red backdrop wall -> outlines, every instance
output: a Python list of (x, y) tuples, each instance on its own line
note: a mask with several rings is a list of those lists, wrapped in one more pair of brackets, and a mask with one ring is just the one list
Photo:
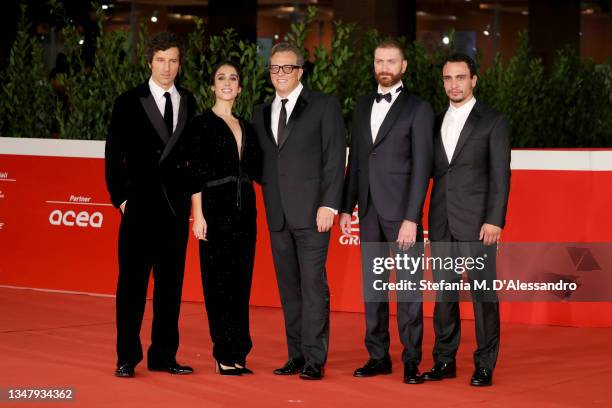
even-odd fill
[[(0, 138), (0, 285), (106, 294), (114, 294), (117, 275), (116, 239), (120, 215), (109, 203), (104, 181), (103, 142), (94, 142)], [(536, 151), (513, 151), (513, 167), (507, 227), (503, 235), (504, 241), (525, 242), (610, 242), (612, 237), (612, 151)], [(336, 226), (333, 231), (328, 261), (328, 276), (331, 292), (331, 310), (358, 312), (363, 311), (357, 224), (354, 233), (344, 237)], [(502, 303), (502, 321), (579, 326), (612, 326), (612, 303)], [(258, 189), (258, 241), (251, 304), (261, 306), (280, 306), (261, 195)], [(202, 301), (198, 262), (197, 242), (191, 237), (182, 299), (190, 301)], [(471, 305), (464, 305), (463, 316), (471, 318)], [(425, 306), (426, 315), (431, 315), (432, 303)]]

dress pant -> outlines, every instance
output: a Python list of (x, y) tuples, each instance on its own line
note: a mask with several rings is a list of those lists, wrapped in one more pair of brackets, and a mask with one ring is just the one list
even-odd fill
[(289, 359), (305, 359), (306, 365), (323, 366), (327, 359), (329, 336), (329, 292), (325, 266), (330, 236), (330, 232), (320, 233), (315, 228), (303, 229), (295, 229), (286, 223), (281, 231), (270, 231), (271, 246), (285, 323)]
[[(249, 303), (253, 272), (256, 236), (256, 214), (253, 187), (249, 186), (248, 200), (244, 199), (241, 208), (236, 208), (235, 202), (224, 197), (219, 193), (211, 191), (205, 192), (207, 224), (207, 241), (200, 241), (200, 264), (205, 303), (211, 337), (213, 344), (213, 356), (221, 364), (231, 366), (237, 363), (243, 366), (246, 364), (246, 358), (253, 345), (249, 330)], [(235, 189), (234, 185), (229, 184), (227, 188)]]
[[(418, 257), (422, 256), (423, 242), (423, 234), (422, 225), (417, 227), (416, 245), (406, 251), (399, 251), (396, 241), (402, 221), (393, 221), (382, 219), (370, 198), (367, 213), (360, 220), (360, 235), (363, 276), (366, 326), (365, 343), (371, 359), (383, 359), (388, 355), (390, 346), (389, 323), (389, 294), (385, 291), (378, 291), (374, 293), (372, 287), (373, 279), (379, 279), (385, 282), (389, 282), (389, 271), (385, 270), (382, 274), (375, 276), (372, 271), (373, 257), (387, 258), (398, 254)], [(402, 359), (404, 364), (419, 365), (422, 355), (423, 317), (422, 299), (419, 292), (403, 293), (399, 292), (397, 296), (397, 320), (399, 336), (403, 346)], [(418, 283), (422, 276), (422, 268), (418, 268), (413, 275), (403, 271), (396, 271), (397, 282), (404, 279)]]
[(135, 366), (142, 360), (143, 356), (140, 333), (145, 307), (149, 277), (152, 269), (154, 281), (153, 304), (153, 317), (151, 343), (148, 353), (148, 362), (161, 363), (174, 362), (179, 343), (178, 321), (180, 308), (189, 222), (188, 217), (181, 219), (176, 218), (164, 202), (142, 201), (137, 198), (129, 198), (120, 224), (118, 249), (119, 273), (116, 296), (116, 311), (118, 364), (128, 363)]
[[(499, 305), (496, 293), (492, 288), (492, 282), (495, 276), (496, 245), (485, 246), (481, 241), (469, 242), (457, 241), (452, 235), (447, 225), (446, 231), (442, 239), (431, 243), (432, 256), (436, 257), (467, 258), (486, 257), (486, 267), (481, 271), (474, 269), (467, 271), (467, 280), (471, 285), (471, 294), (474, 313), (477, 348), (473, 356), (475, 367), (480, 368), (494, 369), (496, 364), (499, 350), (500, 326)], [(434, 362), (450, 362), (455, 360), (457, 351), (460, 343), (461, 325), (459, 302), (460, 298), (458, 292), (446, 291), (442, 293), (438, 292), (434, 312), (434, 321), (435, 341), (433, 351)], [(462, 276), (454, 271), (433, 268), (433, 277), (435, 282), (459, 282)], [(473, 286), (474, 281), (487, 281), (489, 290), (474, 290)]]

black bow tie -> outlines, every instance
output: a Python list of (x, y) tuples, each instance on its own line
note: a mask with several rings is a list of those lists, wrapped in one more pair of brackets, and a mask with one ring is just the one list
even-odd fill
[[(392, 96), (390, 92), (389, 92), (385, 94), (377, 93), (377, 94), (375, 98), (377, 103), (378, 103), (383, 99), (390, 103), (392, 100)], [(398, 93), (402, 91), (404, 87), (400, 86), (396, 89), (395, 93)]]
[(392, 100), (392, 96), (389, 92), (385, 94), (379, 93), (378, 92), (375, 98), (377, 103), (384, 99), (385, 100), (390, 103)]

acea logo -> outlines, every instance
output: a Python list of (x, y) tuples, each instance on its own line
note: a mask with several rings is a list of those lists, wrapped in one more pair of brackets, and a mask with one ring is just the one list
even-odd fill
[(103, 214), (95, 209), (96, 206), (110, 206), (110, 204), (96, 203), (92, 202), (91, 197), (71, 194), (68, 201), (56, 201), (50, 200), (45, 203), (52, 204), (57, 208), (52, 209), (49, 215), (49, 223), (54, 226), (78, 227), (83, 228), (101, 228), (103, 223)]
[(340, 245), (359, 245), (359, 222), (358, 211), (356, 208), (352, 215), (351, 220), (351, 230), (349, 234), (342, 234), (339, 239)]
[(71, 227), (73, 226), (84, 227), (101, 228), (103, 220), (103, 216), (101, 212), (97, 211), (91, 213), (84, 211), (77, 212), (70, 210), (63, 212), (59, 209), (56, 209), (51, 212), (49, 219), (50, 224), (57, 226), (62, 225)]

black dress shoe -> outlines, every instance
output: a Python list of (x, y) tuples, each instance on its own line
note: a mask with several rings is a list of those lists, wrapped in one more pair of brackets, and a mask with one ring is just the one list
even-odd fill
[(492, 370), (485, 368), (477, 368), (474, 373), (471, 379), (471, 386), (492, 386)]
[(232, 365), (227, 364), (222, 364), (215, 360), (215, 372), (218, 374), (226, 376), (241, 376), (242, 372), (236, 367), (232, 364)]
[(300, 378), (306, 380), (321, 380), (323, 377), (323, 371), (322, 367), (318, 366), (317, 366), (307, 365), (309, 366), (305, 366), (301, 373), (299, 375)]
[(235, 368), (242, 374), (240, 375), (247, 375), (254, 374), (254, 372), (250, 369), (245, 366), (237, 364), (235, 364)]
[(404, 367), (404, 383), (409, 384), (420, 384), (424, 382), (423, 378), (419, 373), (418, 368), (415, 366), (410, 364), (406, 364)]
[(171, 363), (160, 364), (156, 363), (148, 363), (148, 370), (152, 371), (156, 371), (167, 372), (171, 374), (179, 375), (183, 375), (190, 374), (194, 371), (192, 367), (179, 365), (176, 361)]
[(358, 377), (370, 377), (383, 374), (391, 374), (392, 370), (392, 363), (389, 357), (381, 359), (369, 359), (365, 365), (355, 370), (353, 376)]
[(134, 367), (130, 364), (124, 364), (118, 365), (118, 366), (114, 373), (116, 377), (134, 377)]
[(303, 370), (305, 362), (303, 359), (289, 359), (283, 367), (274, 370), (273, 373), (277, 375), (294, 375), (299, 373)]
[(434, 366), (430, 371), (423, 374), (422, 378), (427, 381), (439, 381), (445, 378), (456, 378), (456, 365), (455, 361), (446, 363), (444, 362), (437, 362)]

